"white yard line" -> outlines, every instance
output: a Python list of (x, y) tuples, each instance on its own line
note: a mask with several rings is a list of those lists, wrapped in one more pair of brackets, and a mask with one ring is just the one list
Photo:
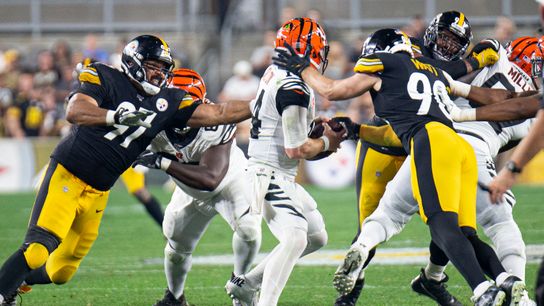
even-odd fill
[[(373, 260), (373, 264), (391, 265), (406, 264), (426, 264), (429, 257), (429, 252), (427, 248), (378, 248), (376, 255)], [(319, 265), (327, 265), (336, 266), (340, 264), (347, 250), (322, 250), (309, 255), (301, 259), (298, 264), (310, 266)], [(233, 265), (233, 258), (232, 254), (226, 254), (224, 255), (196, 256), (192, 259), (193, 265)], [(526, 250), (528, 263), (539, 263), (544, 254), (544, 245), (527, 245)], [(153, 265), (158, 264), (163, 265), (163, 258), (155, 258), (145, 260), (145, 264)], [(268, 253), (258, 253), (255, 263), (261, 261)]]

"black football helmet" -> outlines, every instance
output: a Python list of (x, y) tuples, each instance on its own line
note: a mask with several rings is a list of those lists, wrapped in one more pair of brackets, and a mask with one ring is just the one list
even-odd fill
[(435, 58), (437, 59), (450, 61), (460, 59), (466, 51), (473, 37), (470, 24), (467, 18), (462, 12), (452, 11), (448, 11), (439, 14), (433, 19), (427, 28), (424, 35), (424, 42), (425, 46), (431, 49)]
[[(158, 37), (150, 35), (141, 35), (131, 40), (123, 49), (121, 61), (121, 66), (124, 73), (138, 84), (145, 93), (149, 95), (156, 95), (161, 89), (161, 88), (166, 86), (172, 70), (174, 66), (174, 62), (172, 58), (168, 44), (162, 39)], [(163, 72), (165, 77), (159, 84), (158, 86), (154, 85), (147, 79), (146, 72), (143, 66), (146, 60), (157, 60), (165, 63), (165, 68)]]
[(394, 53), (401, 52), (405, 52), (413, 56), (412, 45), (409, 37), (402, 31), (397, 29), (385, 28), (377, 31), (370, 35), (365, 41), (362, 48), (361, 56), (366, 56), (372, 54), (381, 52)]

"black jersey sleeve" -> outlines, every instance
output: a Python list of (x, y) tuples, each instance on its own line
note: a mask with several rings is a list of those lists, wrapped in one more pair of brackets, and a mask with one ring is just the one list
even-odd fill
[(422, 62), (430, 64), (435, 67), (439, 68), (447, 72), (453, 79), (457, 79), (467, 74), (467, 70), (465, 62), (463, 60), (447, 61), (434, 59), (427, 57), (421, 57), (417, 59)]
[(286, 107), (293, 105), (299, 106), (305, 108), (307, 108), (310, 102), (310, 94), (307, 85), (302, 82), (299, 77), (286, 77), (283, 81), (276, 95), (276, 107), (279, 114), (281, 115)]
[(74, 91), (77, 93), (82, 93), (92, 97), (92, 98), (96, 100), (99, 106), (108, 99), (108, 92), (105, 86), (107, 82), (104, 82), (103, 78), (101, 75), (100, 71), (96, 65), (93, 64), (83, 67), (79, 74), (78, 79), (81, 85)]
[(369, 73), (369, 74), (382, 72), (385, 68), (381, 57), (386, 53), (382, 53), (380, 54), (373, 54), (360, 57), (357, 62), (354, 68), (354, 72), (359, 73)]
[(180, 90), (176, 90), (176, 93), (174, 99), (181, 100), (178, 109), (172, 118), (172, 126), (180, 128), (184, 128), (187, 124), (187, 122), (191, 117), (194, 112), (198, 106), (203, 103), (200, 101), (195, 101), (192, 96), (184, 91)]

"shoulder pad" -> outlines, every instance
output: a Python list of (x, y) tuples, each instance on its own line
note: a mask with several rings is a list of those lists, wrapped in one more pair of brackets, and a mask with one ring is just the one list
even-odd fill
[(382, 60), (375, 54), (365, 56), (361, 56), (358, 60), (354, 68), (354, 72), (359, 73), (375, 73), (380, 72), (384, 70), (384, 66)]
[(95, 64), (88, 64), (90, 65), (85, 65), (82, 67), (78, 77), (80, 83), (85, 82), (86, 82), (97, 85), (101, 85), (101, 81)]
[(305, 95), (310, 95), (310, 90), (308, 86), (300, 77), (294, 75), (290, 75), (285, 77), (278, 80), (278, 88), (284, 90), (295, 90), (302, 91)]

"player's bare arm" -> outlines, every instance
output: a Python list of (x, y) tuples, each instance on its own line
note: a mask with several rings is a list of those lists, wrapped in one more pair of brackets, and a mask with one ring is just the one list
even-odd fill
[(251, 113), (249, 105), (249, 101), (228, 101), (230, 102), (219, 104), (211, 104), (206, 103), (198, 106), (187, 123), (188, 126), (193, 127), (197, 127), (214, 126), (224, 124), (238, 123), (247, 119), (251, 118)]
[(531, 96), (509, 99), (498, 103), (477, 108), (475, 111), (475, 119), (479, 121), (505, 121), (531, 118), (535, 116), (540, 108), (540, 102), (541, 94), (535, 94)]
[(353, 98), (363, 94), (372, 88), (379, 90), (381, 83), (381, 79), (378, 77), (371, 74), (359, 73), (353, 75), (345, 79), (335, 80), (328, 78), (319, 73), (316, 69), (308, 68), (303, 71), (301, 76), (303, 80), (322, 96), (330, 100), (343, 100)]
[(150, 111), (131, 111), (121, 108), (115, 110), (110, 110), (99, 107), (97, 101), (90, 96), (82, 93), (75, 93), (70, 99), (67, 106), (66, 115), (67, 121), (73, 124), (91, 126), (99, 126), (103, 125), (110, 126), (115, 124), (131, 126), (142, 126), (147, 128), (151, 127), (149, 123), (142, 121), (146, 117), (154, 113)]

